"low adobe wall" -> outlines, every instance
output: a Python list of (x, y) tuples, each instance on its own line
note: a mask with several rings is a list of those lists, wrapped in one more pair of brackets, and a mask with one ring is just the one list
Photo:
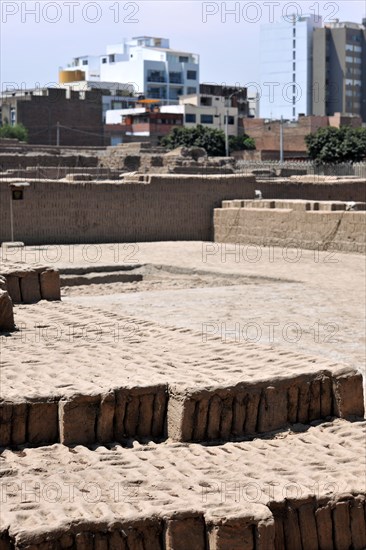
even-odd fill
[[(222, 200), (240, 197), (253, 197), (256, 186), (255, 177), (242, 175), (195, 175), (191, 176), (153, 175), (138, 175), (126, 181), (94, 182), (73, 182), (48, 180), (38, 181), (28, 180), (31, 186), (25, 189), (23, 201), (13, 201), (14, 217), (14, 238), (28, 245), (35, 244), (132, 242), (178, 240), (211, 240), (213, 233), (213, 225), (212, 221), (213, 209), (221, 205)], [(0, 241), (10, 241), (9, 182), (14, 180), (2, 180), (0, 184)]]
[(225, 243), (239, 243), (266, 246), (274, 246), (324, 250), (328, 249), (351, 252), (366, 252), (366, 216), (365, 205), (359, 204), (354, 206), (360, 210), (347, 211), (345, 203), (321, 203), (305, 201), (236, 201), (223, 202), (223, 208), (215, 209), (214, 216), (214, 241)]

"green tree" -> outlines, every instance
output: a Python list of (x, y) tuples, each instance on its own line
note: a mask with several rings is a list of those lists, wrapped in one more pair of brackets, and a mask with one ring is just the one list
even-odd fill
[(254, 139), (249, 137), (246, 133), (241, 136), (230, 136), (229, 139), (229, 147), (230, 151), (247, 150), (252, 150), (256, 149), (255, 143)]
[(24, 126), (23, 124), (17, 124), (13, 126), (9, 125), (10, 124), (6, 124), (0, 127), (0, 138), (6, 138), (17, 139), (21, 141), (27, 141), (28, 139), (28, 131)]
[(309, 157), (319, 163), (330, 163), (357, 162), (366, 158), (366, 128), (360, 128), (342, 127), (338, 128), (332, 127), (320, 128), (317, 132), (310, 134), (305, 137)]
[(208, 155), (213, 156), (225, 156), (225, 135), (223, 131), (209, 128), (201, 125), (198, 125), (192, 128), (176, 127), (166, 136), (161, 141), (162, 145), (169, 149), (174, 149), (181, 146), (190, 147), (201, 147), (205, 149)]

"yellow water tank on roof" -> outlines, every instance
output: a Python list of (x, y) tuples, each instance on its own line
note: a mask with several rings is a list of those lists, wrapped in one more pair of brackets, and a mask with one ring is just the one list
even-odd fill
[(85, 79), (85, 72), (81, 70), (77, 69), (75, 70), (63, 70), (59, 71), (59, 83), (62, 84), (73, 82), (82, 81), (86, 80)]

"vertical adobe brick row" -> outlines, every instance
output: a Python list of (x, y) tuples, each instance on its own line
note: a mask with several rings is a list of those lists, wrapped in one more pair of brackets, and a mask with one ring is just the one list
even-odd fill
[(95, 443), (97, 435), (96, 432), (98, 415), (100, 406), (101, 396), (83, 395), (78, 394), (69, 398), (59, 400), (59, 422), (60, 442), (65, 445), (82, 444), (86, 445)]
[(113, 391), (101, 395), (101, 398), (99, 408), (97, 412), (96, 440), (101, 443), (108, 443), (113, 441), (114, 429), (115, 401), (115, 395)]
[(11, 444), (12, 438), (12, 424), (13, 404), (4, 402), (0, 406), (0, 447), (5, 447)]
[(362, 496), (355, 497), (350, 503), (351, 532), (352, 538), (352, 543), (355, 550), (363, 550), (366, 546), (366, 516), (365, 501), (365, 497), (361, 495)]
[(343, 373), (333, 378), (333, 395), (334, 415), (343, 418), (354, 416), (364, 417), (363, 379), (361, 373), (360, 373), (353, 369), (346, 369)]
[(167, 418), (168, 396), (168, 392), (167, 387), (163, 386), (160, 390), (155, 393), (154, 397), (153, 408), (152, 431), (152, 438), (164, 438), (167, 434), (166, 435), (167, 427)]
[(217, 395), (213, 395), (210, 400), (209, 405), (208, 415), (207, 434), (207, 440), (215, 440), (219, 439), (220, 435), (220, 426), (223, 408), (223, 403), (221, 398)]
[(298, 409), (299, 393), (300, 393), (298, 385), (291, 385), (287, 391), (287, 401), (288, 405), (287, 418), (289, 423), (296, 423), (298, 416)]
[(325, 418), (333, 414), (333, 386), (331, 378), (326, 375), (322, 380), (320, 395), (320, 410), (321, 418)]
[(288, 419), (288, 412), (287, 393), (283, 388), (269, 386), (261, 392), (258, 415), (258, 432), (268, 432), (285, 426)]
[(192, 437), (193, 441), (205, 441), (207, 438), (208, 418), (209, 404), (209, 398), (204, 396), (200, 397), (195, 403), (195, 407), (193, 425), (193, 432)]
[(350, 516), (349, 503), (347, 500), (342, 502), (337, 502), (332, 510), (334, 541), (335, 548), (338, 550), (349, 550), (352, 544), (352, 540), (350, 528)]
[(330, 547), (333, 548), (333, 529), (332, 512), (329, 504), (325, 503), (317, 508), (315, 512), (315, 517), (317, 529), (318, 540), (319, 550), (328, 550)]
[(307, 380), (302, 380), (300, 384), (299, 393), (298, 406), (298, 410), (297, 421), (304, 424), (308, 423), (309, 417), (310, 395), (310, 382)]
[(273, 514), (274, 522), (274, 528), (275, 532), (274, 537), (274, 550), (282, 550), (286, 549), (285, 542), (285, 532), (284, 528), (285, 518), (285, 511), (283, 507), (278, 503), (273, 503), (270, 508)]
[(6, 278), (8, 292), (14, 304), (15, 303), (21, 303), (22, 299), (20, 287), (20, 280), (18, 276), (7, 275)]
[(58, 270), (48, 269), (40, 274), (40, 281), (41, 295), (42, 299), (50, 301), (57, 300), (61, 300), (60, 278)]
[(311, 502), (300, 505), (298, 509), (298, 513), (300, 529), (302, 545), (302, 547), (308, 550), (318, 550), (318, 539), (316, 522), (315, 517), (316, 503), (312, 501)]
[(298, 511), (289, 504), (285, 505), (285, 506), (285, 515), (283, 523), (284, 527), (284, 536), (285, 542), (284, 549), (289, 550), (301, 549), (302, 548), (300, 528), (299, 522)]
[(204, 519), (202, 515), (193, 516), (193, 517), (186, 514), (182, 514), (181, 517), (166, 520), (165, 533), (165, 544), (166, 550), (187, 550), (188, 545), (193, 550), (206, 550), (206, 531)]
[(59, 545), (62, 550), (70, 549), (73, 550), (75, 547), (75, 539), (74, 535), (68, 533), (64, 533), (60, 538), (59, 541)]
[(245, 394), (239, 393), (234, 397), (233, 406), (232, 436), (236, 437), (240, 437), (244, 432), (244, 427), (246, 415), (246, 411)]
[(146, 519), (130, 526), (122, 527), (127, 536), (127, 545), (128, 550), (143, 550), (147, 549), (152, 550), (165, 550), (164, 545), (164, 540), (163, 525), (161, 521), (157, 519)]
[(258, 417), (258, 413), (260, 398), (260, 392), (258, 388), (254, 388), (247, 393), (246, 400), (246, 412), (244, 428), (244, 434), (247, 435), (255, 434), (257, 430)]
[(322, 380), (319, 378), (311, 381), (310, 386), (310, 396), (309, 411), (309, 415), (308, 422), (315, 420), (320, 419), (321, 415), (321, 392)]
[(11, 440), (12, 445), (21, 445), (26, 443), (27, 435), (26, 431), (27, 421), (27, 408), (28, 408), (26, 403), (14, 403), (12, 410), (12, 417)]
[(124, 427), (125, 437), (130, 438), (136, 436), (140, 418), (140, 397), (137, 395), (133, 395), (129, 394), (127, 398), (126, 409), (124, 421)]
[(122, 532), (118, 530), (113, 530), (109, 535), (108, 540), (109, 550), (128, 550), (126, 539), (125, 535)]
[(191, 441), (193, 434), (193, 423), (195, 412), (196, 401), (191, 396), (179, 393), (179, 391), (174, 387), (170, 389), (168, 400), (167, 425), (167, 436), (178, 441)]
[(89, 532), (80, 532), (75, 535), (75, 549), (78, 550), (93, 550), (94, 543), (93, 538), (93, 534)]
[(34, 444), (52, 444), (59, 441), (58, 409), (58, 404), (57, 400), (52, 402), (37, 402), (28, 404), (27, 431), (27, 443)]
[(127, 401), (127, 394), (125, 388), (121, 388), (115, 391), (115, 409), (113, 426), (114, 432), (114, 439), (119, 442), (123, 440), (125, 436), (125, 432), (124, 423), (126, 411)]
[(248, 518), (238, 517), (239, 518), (219, 519), (212, 519), (206, 520), (207, 530), (208, 546), (209, 550), (256, 550), (256, 525), (248, 520)]
[(94, 538), (94, 550), (108, 550), (108, 537), (107, 533), (95, 533)]
[(220, 421), (220, 439), (225, 441), (231, 438), (232, 431), (233, 409), (233, 396), (222, 397), (222, 409)]
[(139, 403), (140, 401), (139, 410), (139, 420), (137, 428), (136, 435), (145, 438), (151, 438), (152, 434), (152, 428), (153, 416), (154, 408), (153, 410), (154, 402), (154, 393), (148, 393), (139, 396)]

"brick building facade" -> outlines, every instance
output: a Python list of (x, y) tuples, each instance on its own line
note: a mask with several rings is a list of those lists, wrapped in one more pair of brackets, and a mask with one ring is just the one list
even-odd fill
[[(305, 136), (316, 131), (320, 128), (331, 126), (337, 127), (344, 126), (360, 127), (362, 123), (360, 117), (354, 116), (347, 116), (337, 113), (333, 116), (319, 116), (299, 117), (297, 122), (283, 122), (283, 136), (284, 158), (307, 158), (307, 149), (305, 141)], [(256, 152), (261, 152), (261, 160), (279, 160), (280, 156), (280, 132), (281, 122), (278, 120), (256, 119), (248, 118), (243, 120), (244, 130), (249, 136), (255, 140), (256, 148)]]
[(0, 124), (8, 124), (13, 125), (19, 123), (23, 124), (28, 130), (30, 144), (85, 146), (98, 146), (104, 144), (102, 108), (102, 96), (99, 90), (81, 92), (56, 88), (49, 88), (42, 90), (15, 92), (4, 92), (0, 101), (1, 115)]

